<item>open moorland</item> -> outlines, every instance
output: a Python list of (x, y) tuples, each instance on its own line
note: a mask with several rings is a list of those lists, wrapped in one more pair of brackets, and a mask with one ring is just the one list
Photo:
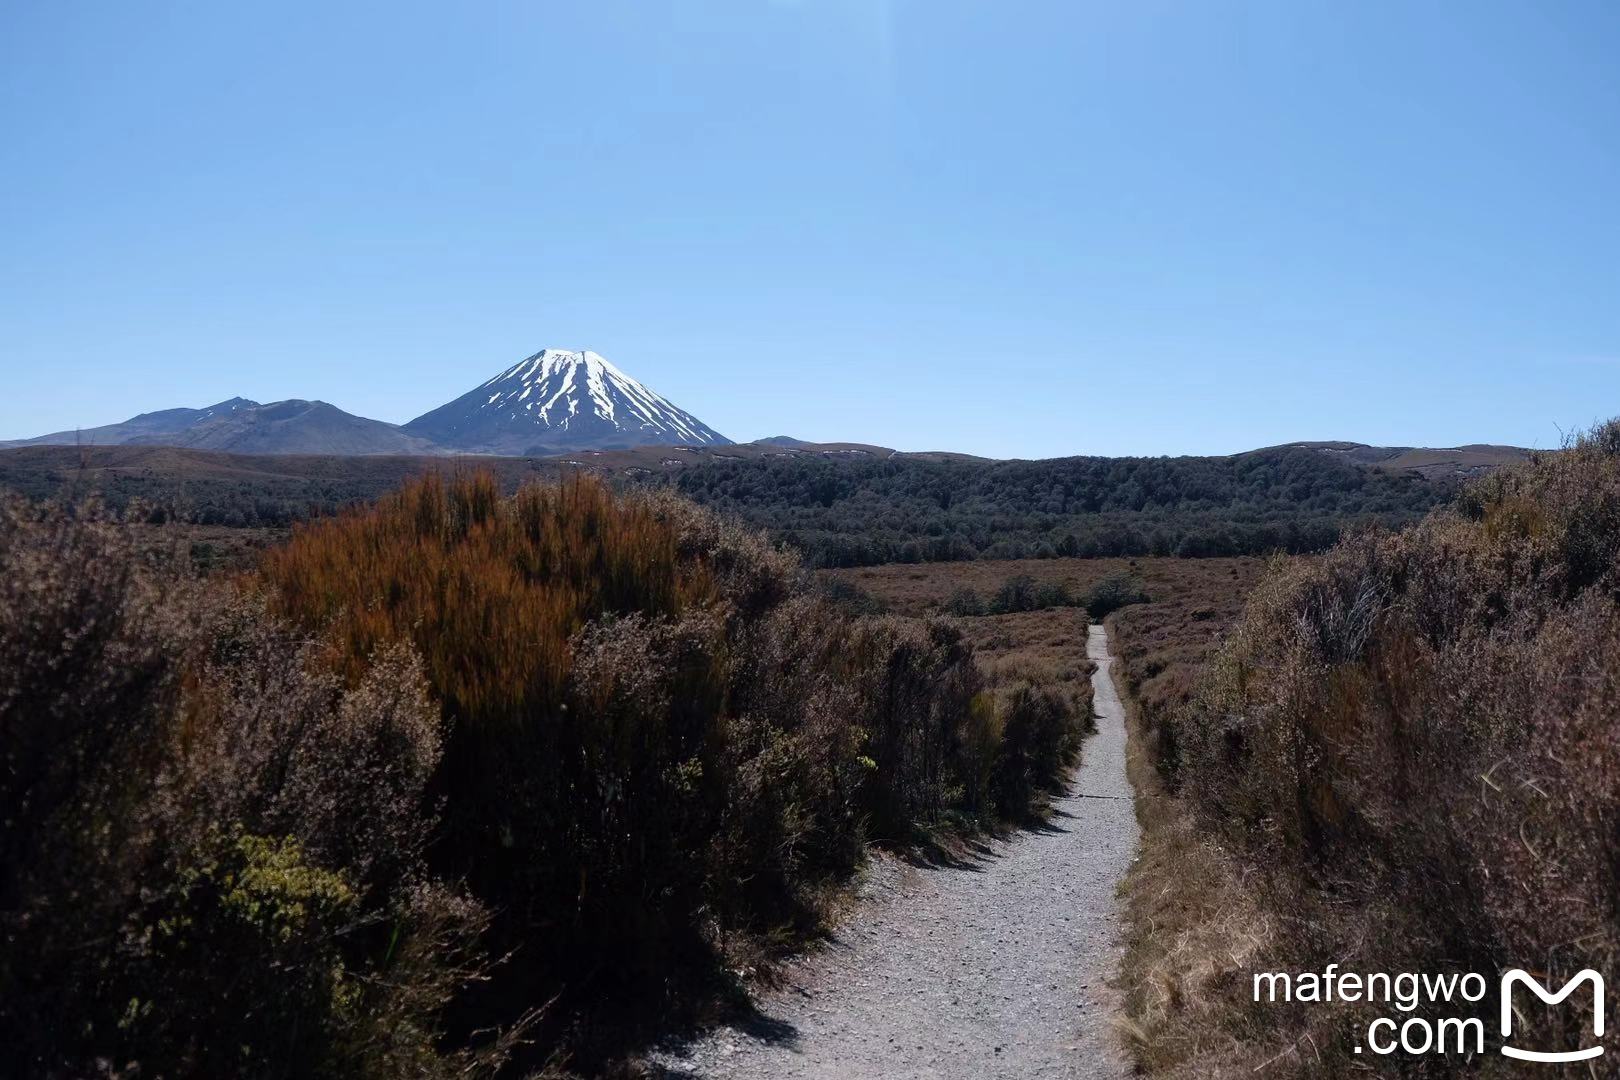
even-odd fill
[[(481, 474), (461, 461), (408, 480), (409, 459), (256, 459), (122, 447), (70, 474), (39, 467), (45, 447), (4, 452), (20, 482), (0, 524), (6, 855), (0, 889), (14, 947), (0, 963), (0, 1028), (42, 1075), (108, 1060), (174, 1075), (249, 1074), (269, 1059), (308, 1075), (595, 1075), (671, 1063), (710, 1075), (764, 1076), (805, 1061), (769, 1038), (733, 1063), (724, 1031), (757, 1039), (765, 987), (798, 985), (818, 1003), (795, 1014), (813, 1054), (859, 1053), (879, 1074), (897, 1060), (878, 1019), (890, 1000), (874, 986), (945, 971), (934, 934), (976, 927), (991, 963), (1044, 965), (1071, 914), (1097, 920), (1079, 965), (1102, 972), (1116, 937), (1124, 947), (1110, 993), (1041, 976), (1036, 1011), (1082, 1002), (1086, 1052), (1115, 1070), (1114, 1029), (1139, 1070), (1155, 1077), (1330, 1073), (1348, 1060), (1341, 1030), (1369, 1014), (1254, 1008), (1243, 982), (1256, 967), (1319, 967), (1355, 941), (1361, 967), (1489, 966), (1532, 950), (1567, 969), (1606, 928), (1605, 915), (1528, 913), (1516, 897), (1570, 879), (1594, 895), (1615, 895), (1590, 818), (1573, 813), (1607, 783), (1571, 746), (1601, 746), (1613, 675), (1616, 435), (1605, 427), (1575, 446), (1476, 481), (1405, 529), (1358, 530), (1321, 552), (1256, 556), (991, 557), (816, 569), (791, 528), (753, 528), (658, 484), (518, 459)], [(1125, 711), (1086, 758), (1083, 738), (1116, 685), (1086, 655), (1106, 625)], [(1139, 859), (1120, 856), (1137, 839), (1070, 770), (1091, 784), (1134, 788)], [(1028, 1024), (958, 993), (942, 1004), (973, 1024)], [(1060, 892), (1086, 909), (1007, 921), (1005, 909)], [(246, 507), (265, 497), (253, 519), (188, 520), (196, 506)], [(1029, 1051), (1031, 1067), (1073, 1068), (1059, 1045)], [(1335, 859), (1357, 866), (1365, 885), (1320, 872)], [(673, 1029), (692, 1034), (681, 1050), (658, 1049)], [(1553, 703), (1525, 697), (1534, 686), (1561, 687)], [(1015, 971), (990, 996), (1020, 994)], [(1544, 1031), (1562, 1039), (1589, 1016)]]
[[(1136, 558), (981, 560), (955, 563), (899, 564), (820, 571), (823, 579), (896, 613), (912, 617), (949, 616), (956, 618), (987, 669), (1067, 675), (1078, 630), (1088, 618), (1107, 619), (1120, 664), (1115, 672), (1132, 692), (1132, 701), (1160, 702), (1187, 695), (1197, 670), (1263, 574), (1268, 561), (1260, 558)], [(1100, 586), (1106, 603), (1095, 605)]]
[[(1063, 591), (1048, 598), (1048, 606), (1084, 607), (1090, 590), (1111, 578), (1137, 581), (1147, 599), (1135, 598), (1132, 603), (1149, 605), (1174, 604), (1177, 611), (1197, 612), (1205, 604), (1227, 605), (1234, 596), (1239, 604), (1264, 567), (1265, 559), (1246, 557), (1177, 558), (1167, 557), (1061, 558), (1048, 559), (982, 560), (938, 566), (900, 564), (821, 571), (824, 577), (870, 593), (896, 612), (915, 616), (927, 613), (960, 614), (987, 613), (1010, 584), (1027, 577), (1036, 590), (1055, 587)], [(962, 605), (976, 603), (980, 611), (962, 611)]]
[[(1141, 850), (1124, 883), (1123, 1031), (1142, 1074), (1170, 1077), (1310, 1076), (1400, 1070), (1401, 1061), (1357, 1056), (1372, 1023), (1391, 1013), (1419, 1024), (1449, 1023), (1486, 1047), (1496, 1004), (1419, 1003), (1409, 1015), (1387, 1000), (1255, 1003), (1250, 980), (1260, 971), (1495, 972), (1533, 956), (1553, 987), (1585, 967), (1607, 969), (1615, 937), (1609, 758), (1620, 649), (1615, 646), (1620, 437), (1612, 424), (1584, 436), (1568, 452), (1538, 456), (1470, 483), (1456, 500), (1407, 529), (1351, 536), (1321, 555), (1257, 559), (989, 560), (944, 566), (897, 565), (825, 571), (827, 577), (903, 613), (953, 613), (973, 640), (1039, 650), (1072, 606), (1102, 605), (1127, 701)], [(1515, 1015), (1516, 1041), (1538, 1045), (1583, 1045), (1594, 1026), (1592, 1002), (1569, 1009)], [(1511, 1060), (1452, 1050), (1427, 1060), (1425, 1075), (1518, 1075)]]

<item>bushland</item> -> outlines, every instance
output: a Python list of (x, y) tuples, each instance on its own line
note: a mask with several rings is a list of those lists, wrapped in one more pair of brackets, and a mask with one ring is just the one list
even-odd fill
[(503, 495), (489, 475), (428, 476), (370, 506), (301, 527), (249, 575), (196, 577), (192, 558), (154, 559), (121, 522), (91, 507), (6, 507), (0, 517), (0, 891), (0, 1037), (31, 1075), (429, 1076), (594, 1068), (625, 1046), (628, 1016), (666, 1020), (725, 972), (816, 930), (822, 897), (858, 867), (869, 839), (904, 844), (934, 824), (1020, 816), (1071, 753), (1080, 718), (1040, 688), (988, 691), (969, 645), (950, 621), (863, 615), (811, 588), (796, 559), (762, 537), (666, 493), (616, 493), (586, 477)]
[(0, 755), (0, 1033), (13, 1076), (476, 1075), (499, 1067), (511, 1045), (502, 1038), (442, 1047), (442, 1006), (488, 967), (477, 945), (489, 910), (461, 888), (426, 874), (424, 852), (435, 826), (426, 787), (441, 758), (442, 727), (418, 659), (405, 647), (380, 648), (351, 683), (314, 663), (313, 648), (250, 596), (146, 565), (126, 529), (87, 507), (32, 513), (12, 503), (0, 508)]
[[(1399, 533), (1355, 536), (1318, 559), (1283, 566), (1259, 589), (1184, 708), (1169, 718), (1160, 771), (1213, 839), (1243, 863), (1242, 886), (1259, 911), (1244, 932), (1266, 937), (1245, 952), (1270, 969), (1443, 972), (1530, 967), (1556, 988), (1582, 967), (1613, 970), (1620, 934), (1620, 737), (1615, 726), (1620, 695), (1620, 423), (1611, 422), (1570, 446), (1472, 484), (1454, 505)], [(1187, 992), (1230, 996), (1224, 1031), (1201, 1033), (1204, 1048), (1290, 1041), (1294, 1052), (1264, 1063), (1276, 1071), (1349, 1069), (1348, 1008), (1261, 1012), (1240, 1002), (1248, 987), (1213, 980)], [(1525, 1016), (1524, 1045), (1582, 1047), (1592, 1031), (1591, 1001)], [(1179, 1062), (1192, 1075), (1215, 1075), (1219, 1070), (1193, 1055)], [(1463, 1062), (1427, 1059), (1425, 1069), (1468, 1068)], [(1235, 1060), (1233, 1070), (1247, 1073), (1258, 1063)]]

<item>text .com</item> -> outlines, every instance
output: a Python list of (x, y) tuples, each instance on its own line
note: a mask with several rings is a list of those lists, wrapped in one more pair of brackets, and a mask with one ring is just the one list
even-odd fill
[[(1361, 1027), (1354, 1053), (1423, 1055), (1450, 1054), (1471, 1057), (1487, 1053), (1487, 1024), (1478, 1014), (1484, 1011), (1498, 1016), (1499, 1053), (1518, 1060), (1556, 1063), (1596, 1058), (1604, 1052), (1600, 1042), (1605, 1029), (1605, 987), (1602, 975), (1586, 968), (1560, 984), (1557, 979), (1546, 982), (1523, 969), (1513, 968), (1492, 979), (1475, 972), (1438, 975), (1415, 973), (1361, 973), (1342, 971), (1333, 963), (1321, 972), (1266, 972), (1254, 974), (1253, 997), (1258, 1003), (1387, 1004), (1395, 1014), (1377, 1017)], [(1581, 1046), (1527, 1046), (1522, 1036), (1527, 1025), (1521, 1001), (1533, 1001), (1549, 1007), (1590, 1008), (1591, 1022)], [(1459, 1015), (1440, 1015), (1449, 1004)], [(1494, 992), (1496, 1001), (1479, 1008)]]

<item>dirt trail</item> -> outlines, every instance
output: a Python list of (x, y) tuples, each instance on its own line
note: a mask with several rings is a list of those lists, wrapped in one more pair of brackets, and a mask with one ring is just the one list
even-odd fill
[(864, 907), (839, 929), (831, 945), (791, 966), (780, 989), (761, 997), (757, 1020), (719, 1029), (689, 1045), (667, 1050), (654, 1057), (668, 1077), (857, 1080), (953, 1080), (1123, 1077), (1129, 1068), (1109, 1020), (1117, 1003), (1108, 982), (1117, 965), (1118, 908), (1115, 889), (1134, 853), (1139, 835), (1125, 769), (1125, 726), (1103, 630), (1090, 627), (1087, 654), (1098, 666), (1094, 682), (1098, 732), (1088, 739), (1068, 797), (1058, 800), (1049, 827), (991, 844), (967, 867), (917, 869), (890, 859), (877, 860), (865, 888)]

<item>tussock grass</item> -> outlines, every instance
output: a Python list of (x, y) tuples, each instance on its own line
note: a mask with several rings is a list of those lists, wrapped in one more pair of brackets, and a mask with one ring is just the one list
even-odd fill
[(1185, 805), (1168, 793), (1151, 748), (1154, 744), (1140, 697), (1128, 691), (1125, 696), (1130, 738), (1127, 749), (1127, 771), (1136, 793), (1136, 814), (1142, 833), (1140, 852), (1120, 888), (1124, 905), (1125, 949), (1118, 981), (1125, 997), (1120, 1029), (1139, 1069), (1149, 1075), (1170, 1078), (1230, 1078), (1252, 1076), (1258, 1066), (1269, 1062), (1283, 1076), (1301, 1064), (1302, 1033), (1276, 1015), (1258, 1015), (1249, 999), (1251, 973), (1266, 966), (1275, 954), (1276, 922), (1249, 889), (1250, 872), (1234, 851), (1201, 827)]
[[(1388, 1006), (1253, 1007), (1246, 979), (1255, 970), (1321, 970), (1332, 961), (1351, 971), (1483, 972), (1528, 965), (1557, 986), (1582, 967), (1612, 968), (1620, 935), (1620, 850), (1612, 824), (1620, 815), (1620, 752), (1613, 721), (1620, 694), (1620, 424), (1610, 423), (1569, 447), (1475, 483), (1451, 507), (1400, 533), (1354, 536), (1320, 558), (1277, 565), (1196, 679), (1163, 688), (1139, 731), (1138, 750), (1154, 756), (1143, 812), (1147, 854), (1128, 884), (1132, 939), (1127, 974), (1140, 1063), (1151, 1073), (1204, 1076), (1239, 1071), (1330, 1076), (1369, 1065), (1351, 1054), (1355, 1030)], [(1572, 1047), (1591, 1026), (1588, 1004), (1525, 1016), (1529, 1042)], [(1426, 1072), (1509, 1070), (1505, 1059), (1472, 1063), (1436, 1057), (1423, 1062)], [(1197, 875), (1197, 885), (1177, 880), (1182, 863)]]

